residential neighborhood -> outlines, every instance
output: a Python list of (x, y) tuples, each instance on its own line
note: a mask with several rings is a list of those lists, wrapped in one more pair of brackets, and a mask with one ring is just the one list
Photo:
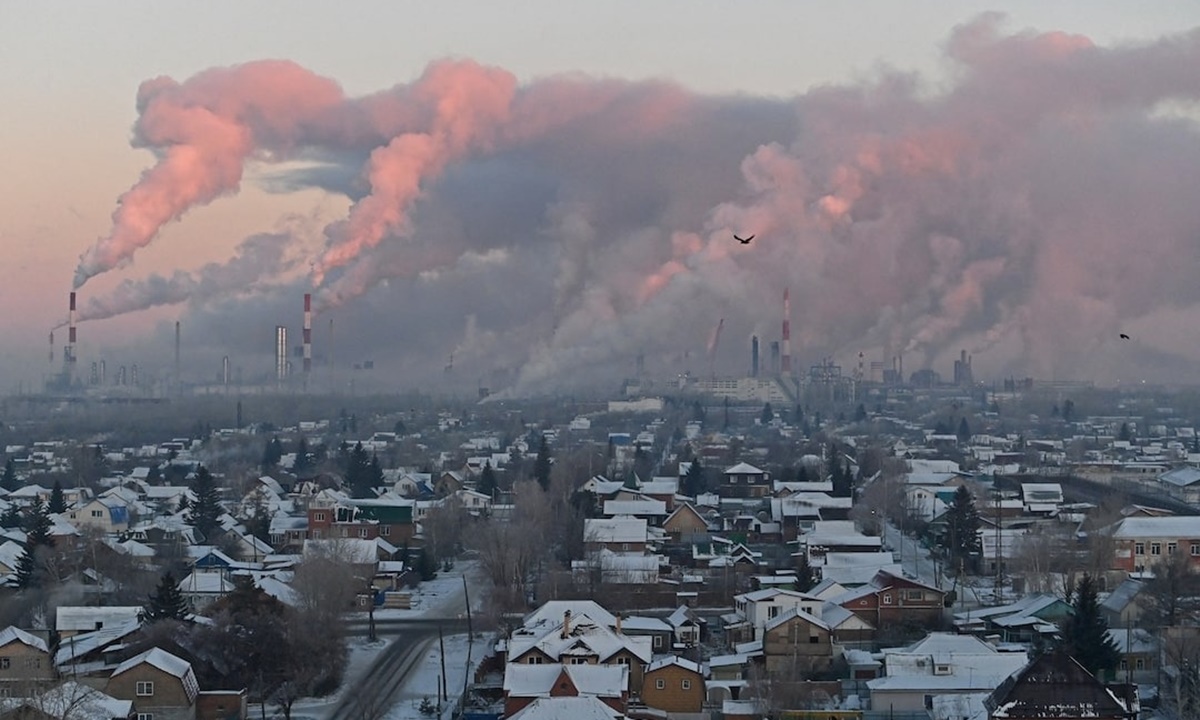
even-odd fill
[[(385, 661), (466, 631), (471, 650), (441, 660), (467, 669), (464, 687), (428, 687), (419, 714), (495, 718), (568, 717), (573, 713), (637, 719), (751, 717), (923, 718), (1078, 717), (1085, 707), (1112, 718), (1184, 718), (1200, 706), (1200, 523), (1180, 482), (1200, 461), (1193, 425), (1165, 406), (1115, 420), (1083, 416), (1031, 424), (1023, 406), (1041, 401), (1036, 393), (979, 399), (900, 393), (855, 420), (810, 409), (714, 406), (698, 399), (645, 411), (488, 405), (310, 417), (288, 424), (249, 424), (129, 445), (36, 436), (37, 421), (6, 426), (1, 507), (4, 629), (0, 630), (0, 716), (237, 719), (263, 715), (385, 716), (406, 675)], [(364, 638), (391, 647), (369, 668), (348, 661)]]

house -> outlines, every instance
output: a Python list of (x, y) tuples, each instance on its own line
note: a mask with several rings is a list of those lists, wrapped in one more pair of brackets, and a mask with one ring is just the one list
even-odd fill
[(866, 682), (870, 691), (872, 709), (911, 712), (932, 709), (933, 697), (949, 695), (968, 695), (992, 692), (1010, 676), (1025, 666), (1027, 659), (1025, 652), (1002, 652), (992, 645), (974, 637), (949, 633), (931, 633), (923, 639), (904, 647), (883, 649), (885, 676)]
[(33, 695), (49, 685), (55, 678), (55, 670), (46, 641), (26, 631), (11, 626), (0, 632), (0, 697)]
[(510, 663), (505, 668), (503, 684), (505, 717), (511, 717), (539, 698), (588, 696), (596, 698), (618, 713), (625, 713), (629, 694), (629, 667), (622, 665), (558, 664), (524, 664)]
[(1136, 624), (1141, 617), (1143, 610), (1139, 595), (1146, 585), (1144, 581), (1133, 578), (1127, 578), (1106, 596), (1100, 604), (1101, 609), (1110, 628), (1123, 628)]
[(835, 599), (836, 603), (856, 614), (877, 628), (893, 624), (924, 624), (935, 622), (941, 615), (945, 606), (945, 591), (928, 584), (880, 570), (870, 584), (851, 590)]
[(625, 714), (615, 710), (596, 697), (583, 696), (579, 697), (558, 697), (538, 698), (529, 705), (511, 716), (507, 716), (507, 720), (561, 720), (566, 717), (575, 720), (625, 720)]
[(720, 493), (723, 497), (742, 498), (768, 497), (771, 492), (771, 486), (768, 474), (764, 471), (746, 463), (741, 462), (725, 470), (723, 474), (724, 481), (720, 489)]
[(969, 611), (955, 614), (953, 623), (959, 632), (980, 635), (998, 635), (1003, 642), (1032, 642), (1037, 639), (1047, 639), (1059, 633), (1059, 625), (1071, 612), (1071, 606), (1059, 597), (1047, 594), (1027, 595), (1014, 603), (1001, 606), (973, 609)]
[(1121, 657), (1117, 678), (1140, 684), (1153, 684), (1159, 681), (1159, 644), (1156, 636), (1142, 628), (1110, 628), (1107, 632), (1110, 639), (1117, 647)]
[(134, 710), (142, 720), (195, 720), (199, 688), (195, 674), (189, 662), (158, 648), (153, 648), (127, 660), (116, 667), (108, 680), (105, 691), (114, 697), (133, 702)]
[(130, 524), (130, 514), (129, 509), (125, 502), (113, 497), (98, 497), (77, 508), (70, 509), (66, 514), (71, 523), (79, 527), (87, 527), (94, 528), (106, 534), (114, 534), (128, 531)]
[(103, 607), (81, 606), (59, 606), (56, 610), (55, 630), (63, 639), (82, 633), (125, 625), (132, 621), (137, 621), (142, 608), (138, 606), (111, 606)]
[(648, 528), (646, 519), (626, 516), (618, 516), (610, 518), (589, 518), (584, 521), (584, 537), (585, 551), (590, 554), (597, 553), (603, 549), (621, 553), (640, 553), (645, 551), (648, 538)]
[(309, 539), (355, 538), (372, 540), (380, 536), (396, 546), (412, 539), (415, 533), (415, 502), (409, 499), (399, 498), (356, 499), (331, 491), (323, 491), (309, 504), (308, 513)]
[(18, 720), (131, 720), (134, 716), (132, 702), (115, 698), (87, 685), (69, 679), (35, 696), (25, 697), (0, 697), (0, 718)]
[(1119, 685), (1107, 686), (1097, 679), (1073, 658), (1062, 652), (1050, 652), (1038, 657), (1025, 668), (1013, 675), (988, 696), (985, 702), (988, 720), (1037, 718), (1041, 720), (1073, 720), (1084, 717), (1102, 720), (1136, 720), (1140, 710), (1136, 686)]
[(641, 694), (641, 701), (648, 707), (670, 713), (701, 713), (706, 696), (704, 672), (698, 663), (672, 655), (652, 662), (646, 669)]
[(1195, 505), (1200, 504), (1200, 468), (1185, 466), (1161, 474), (1158, 479), (1167, 493), (1183, 502)]
[(763, 630), (762, 647), (767, 672), (778, 676), (785, 675), (793, 678), (828, 671), (832, 666), (835, 654), (832, 628), (818, 617), (794, 607), (768, 621)]
[(633, 637), (649, 637), (651, 641), (651, 646), (654, 653), (659, 654), (670, 651), (676, 643), (673, 628), (666, 620), (654, 617), (632, 616), (624, 617), (618, 616), (614, 631)]
[(202, 612), (209, 606), (235, 589), (235, 584), (225, 572), (216, 571), (194, 570), (181, 580), (177, 586), (188, 605), (194, 612)]
[(820, 565), (825, 555), (830, 552), (845, 553), (856, 552), (879, 553), (882, 549), (883, 541), (881, 537), (864, 535), (858, 530), (853, 521), (833, 520), (815, 522), (811, 530), (800, 537), (801, 552), (806, 552), (811, 565)]
[(1054, 514), (1064, 502), (1062, 487), (1059, 483), (1021, 483), (1021, 492), (1025, 510), (1028, 514), (1038, 516), (1048, 516)]
[(675, 644), (687, 648), (699, 644), (704, 638), (706, 621), (694, 612), (690, 607), (681, 606), (666, 618), (666, 623), (673, 629)]
[(674, 511), (663, 521), (662, 526), (668, 537), (675, 542), (686, 543), (704, 542), (709, 536), (709, 527), (707, 522), (691, 503), (685, 502), (675, 507)]
[(819, 613), (822, 601), (817, 597), (795, 591), (778, 588), (768, 588), (734, 596), (735, 612), (723, 616), (726, 632), (730, 633), (732, 642), (761, 640), (767, 623), (793, 609), (798, 609), (816, 617)]
[(1105, 530), (1114, 539), (1116, 547), (1112, 568), (1129, 572), (1140, 572), (1162, 561), (1177, 552), (1186, 552), (1194, 566), (1200, 566), (1200, 525), (1194, 517), (1177, 516), (1144, 517), (1133, 516), (1124, 518)]
[(581, 664), (624, 665), (630, 667), (630, 692), (640, 692), (644, 668), (652, 659), (651, 637), (632, 637), (617, 632), (603, 622), (598, 622), (585, 615), (573, 615), (568, 608), (558, 623), (541, 622), (529, 624), (513, 632), (506, 644), (507, 662), (521, 664)]

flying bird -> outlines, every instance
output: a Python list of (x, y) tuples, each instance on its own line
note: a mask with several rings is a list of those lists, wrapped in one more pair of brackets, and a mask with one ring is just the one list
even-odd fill
[(1126, 340), (1131, 339), (1129, 335), (1124, 333), (1120, 333), (1119, 336), (1122, 339)]
[(745, 238), (739, 237), (735, 232), (733, 236), (738, 242), (744, 245), (748, 244), (754, 239), (755, 235), (751, 235)]

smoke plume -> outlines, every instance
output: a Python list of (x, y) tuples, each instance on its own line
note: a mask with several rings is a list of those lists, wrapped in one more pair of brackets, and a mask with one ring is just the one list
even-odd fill
[[(155, 152), (159, 160), (120, 201), (111, 231), (82, 256), (76, 283), (123, 264), (188, 209), (237, 191), (246, 165), (317, 159), (335, 171), (310, 175), (280, 165), (292, 188), (319, 184), (353, 199), (348, 216), (328, 226), (311, 275), (323, 311), (345, 306), (346, 325), (361, 325), (365, 352), (388, 354), (413, 377), (442, 370), (452, 349), (455, 369), (481, 378), (500, 367), (524, 390), (546, 390), (626, 373), (635, 355), (646, 354), (648, 369), (671, 371), (692, 351), (701, 358), (714, 321), (724, 317), (730, 337), (778, 337), (781, 289), (792, 289), (794, 354), (800, 362), (903, 350), (911, 368), (946, 362), (962, 347), (977, 351), (976, 371), (1104, 379), (1153, 362), (1164, 373), (1190, 368), (1184, 355), (1200, 348), (1167, 341), (1163, 325), (1200, 306), (1193, 270), (1200, 258), (1200, 206), (1192, 196), (1200, 181), (1200, 144), (1194, 119), (1174, 110), (1200, 100), (1200, 30), (1148, 42), (1100, 47), (1080, 35), (1005, 31), (1001, 18), (990, 14), (954, 30), (945, 46), (946, 77), (940, 83), (888, 69), (861, 83), (821, 87), (790, 99), (698, 95), (674, 85), (559, 76), (521, 84), (508, 72), (467, 61), (435, 62), (416, 80), (373, 95), (349, 99), (335, 83), (289, 63), (267, 62), (206, 71), (181, 83), (161, 77), (142, 86), (134, 142)], [(745, 370), (749, 351), (726, 344), (717, 353), (729, 372)], [(1114, 340), (1125, 326), (1137, 326), (1144, 346)], [(732, 233), (757, 235), (747, 247), (733, 242)], [(232, 301), (218, 311), (239, 317)]]

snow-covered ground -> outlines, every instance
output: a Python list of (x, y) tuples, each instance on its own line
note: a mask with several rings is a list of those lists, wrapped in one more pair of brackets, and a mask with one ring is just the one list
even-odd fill
[[(436, 640), (431, 645), (430, 650), (414, 668), (398, 692), (396, 703), (384, 720), (429, 720), (430, 716), (421, 713), (420, 707), (424, 699), (428, 698), (432, 704), (437, 705), (439, 680), (442, 672), (442, 653)], [(464, 682), (477, 666), (485, 651), (488, 640), (478, 634), (470, 644), (467, 634), (444, 637), (446, 686), (450, 701), (442, 707), (448, 713), (464, 690)], [(468, 664), (468, 650), (471, 656)]]
[[(305, 698), (298, 701), (293, 705), (292, 714), (293, 720), (317, 720), (327, 717), (338, 706), (347, 687), (351, 686), (356, 679), (366, 673), (379, 656), (389, 645), (389, 640), (379, 640), (370, 643), (365, 637), (351, 637), (347, 639), (348, 659), (343, 683), (335, 693), (323, 698)], [(272, 715), (272, 709), (268, 707), (268, 716)]]
[(476, 560), (459, 561), (447, 572), (440, 571), (432, 581), (423, 582), (411, 592), (411, 609), (377, 609), (374, 616), (378, 619), (394, 618), (413, 619), (427, 617), (465, 617), (466, 607), (463, 578), (465, 574), (472, 613), (483, 607), (486, 579)]

